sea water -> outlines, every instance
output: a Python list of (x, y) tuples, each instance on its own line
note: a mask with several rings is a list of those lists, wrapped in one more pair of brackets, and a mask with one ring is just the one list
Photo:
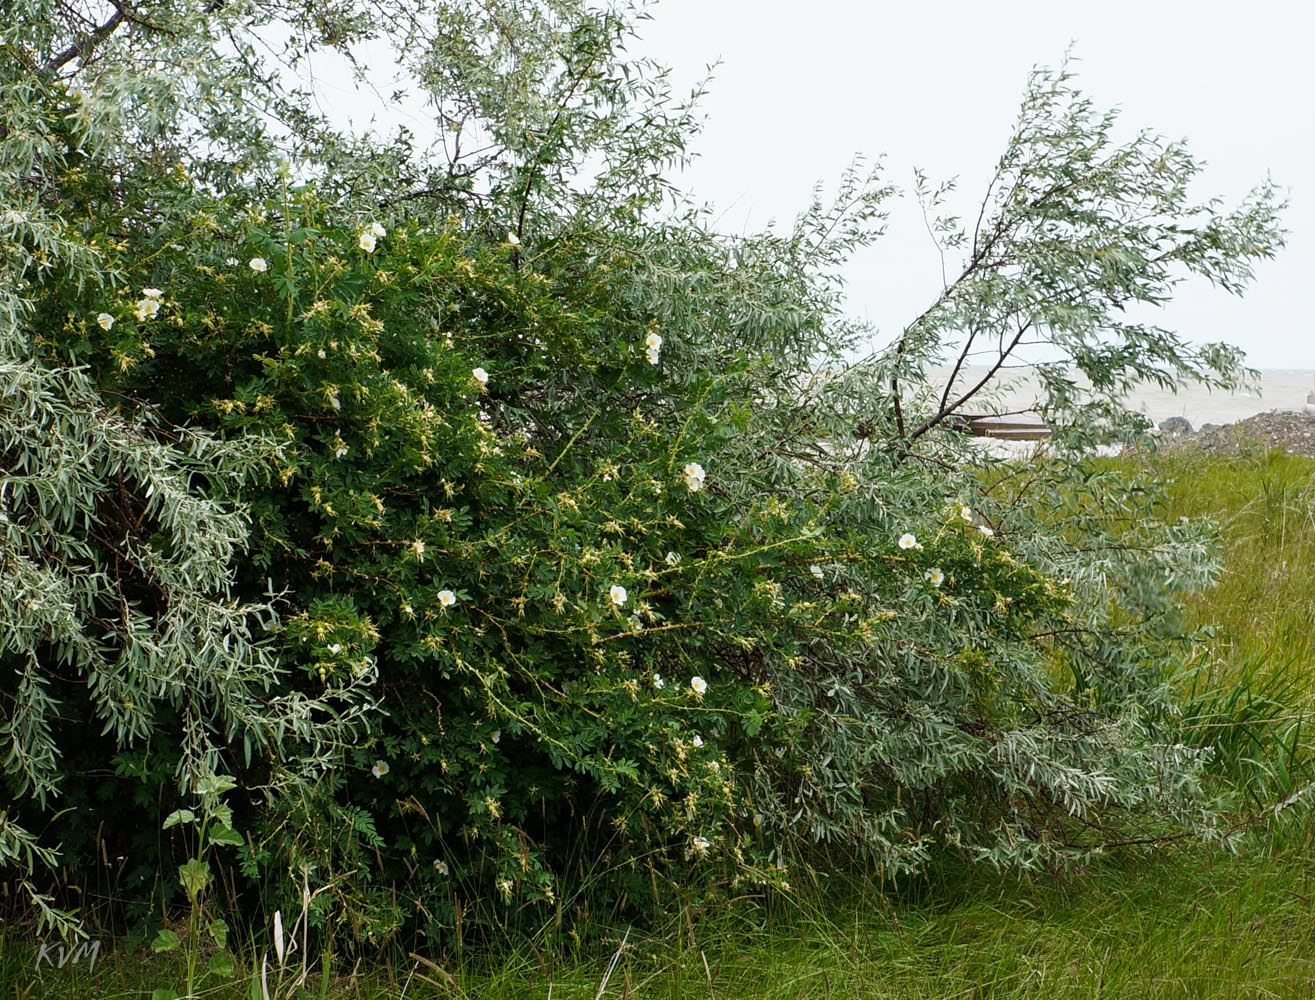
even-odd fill
[[(1194, 385), (1185, 386), (1175, 393), (1148, 383), (1139, 386), (1123, 397), (1126, 406), (1146, 414), (1155, 426), (1171, 417), (1184, 417), (1197, 430), (1205, 423), (1224, 424), (1236, 422), (1267, 410), (1302, 411), (1307, 403), (1307, 396), (1315, 391), (1315, 370), (1282, 369), (1261, 371), (1258, 383), (1231, 392)], [(1038, 398), (1038, 386), (1034, 379), (1014, 372), (998, 376), (992, 383), (993, 393), (989, 402), (976, 399), (962, 407), (967, 413), (1027, 412), (1032, 410)], [(957, 392), (976, 384), (986, 373), (986, 369), (964, 369), (956, 381)]]

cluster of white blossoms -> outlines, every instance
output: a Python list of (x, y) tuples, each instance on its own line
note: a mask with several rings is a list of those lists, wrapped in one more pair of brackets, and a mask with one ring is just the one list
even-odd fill
[(659, 354), (663, 342), (663, 338), (655, 332), (650, 332), (645, 338), (646, 357), (649, 364), (653, 365), (657, 365), (660, 359)]
[[(140, 322), (144, 322), (155, 317), (158, 313), (161, 305), (162, 291), (154, 288), (147, 288), (142, 291), (142, 298), (136, 303), (135, 310), (136, 319)], [(110, 328), (104, 324), (103, 319), (98, 318), (104, 328), (108, 330)]]
[(385, 228), (377, 222), (373, 222), (358, 235), (358, 247), (367, 253), (373, 253), (377, 245), (377, 240), (384, 237), (387, 233)]
[[(958, 515), (962, 520), (968, 524), (973, 524), (975, 517), (974, 512), (969, 506), (958, 501), (954, 501), (952, 506), (957, 508)], [(985, 523), (977, 524), (977, 529), (984, 537), (993, 537), (995, 533), (993, 529)]]
[(696, 461), (685, 464), (683, 471), (683, 480), (685, 485), (690, 492), (697, 492), (703, 488), (706, 477), (705, 469)]
[(913, 550), (922, 548), (915, 535), (911, 533), (903, 533), (898, 540), (898, 547), (903, 550)]

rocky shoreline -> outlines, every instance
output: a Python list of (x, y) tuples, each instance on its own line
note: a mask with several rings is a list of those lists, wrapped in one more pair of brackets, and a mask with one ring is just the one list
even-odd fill
[(1194, 430), (1185, 418), (1175, 417), (1161, 423), (1159, 430), (1163, 448), (1192, 448), (1212, 453), (1225, 454), (1279, 448), (1290, 454), (1315, 458), (1315, 414), (1297, 411), (1274, 410), (1257, 414), (1240, 421), (1225, 425), (1205, 424)]

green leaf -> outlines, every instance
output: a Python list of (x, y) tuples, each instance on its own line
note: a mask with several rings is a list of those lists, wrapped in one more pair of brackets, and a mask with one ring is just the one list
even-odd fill
[(186, 809), (178, 809), (171, 813), (164, 821), (162, 828), (166, 830), (177, 825), (194, 823), (198, 817), (190, 810)]
[(229, 827), (219, 826), (209, 829), (207, 839), (209, 843), (240, 846), (244, 843), (241, 834)]
[(177, 995), (176, 991), (169, 987), (159, 987), (151, 992), (151, 1000), (177, 1000)]
[(235, 975), (236, 967), (233, 958), (225, 951), (220, 951), (211, 956), (209, 963), (209, 971), (218, 977), (228, 979)]
[(195, 857), (179, 867), (179, 879), (190, 899), (194, 900), (200, 896), (208, 886), (212, 878), (211, 868), (204, 860)]
[(196, 786), (197, 793), (203, 796), (220, 795), (235, 788), (237, 784), (236, 780), (230, 775), (209, 775), (198, 779)]
[(181, 943), (176, 933), (169, 929), (163, 928), (157, 934), (151, 944), (152, 950), (157, 953), (171, 952), (177, 949)]
[(226, 948), (229, 932), (229, 928), (226, 922), (222, 919), (217, 919), (207, 924), (206, 929), (209, 935), (219, 948)]

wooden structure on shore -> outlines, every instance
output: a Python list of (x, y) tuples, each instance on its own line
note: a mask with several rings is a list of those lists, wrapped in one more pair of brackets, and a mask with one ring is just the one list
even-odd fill
[(1029, 441), (1046, 440), (1053, 434), (1047, 425), (1039, 421), (987, 415), (964, 416), (965, 430), (973, 436), (1005, 440)]

